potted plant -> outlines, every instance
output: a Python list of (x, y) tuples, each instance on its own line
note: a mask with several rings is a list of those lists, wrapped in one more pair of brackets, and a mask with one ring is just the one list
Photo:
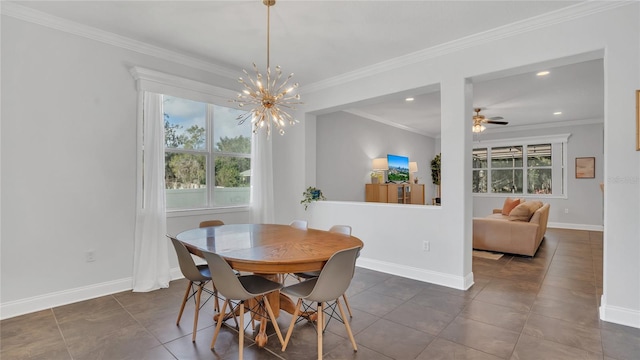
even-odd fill
[(303, 194), (303, 199), (300, 203), (304, 205), (306, 211), (308, 207), (311, 202), (316, 201), (322, 200), (326, 200), (321, 190), (314, 187), (308, 187), (304, 193)]
[(431, 169), (432, 181), (436, 186), (436, 199), (435, 197), (436, 204), (440, 204), (441, 191), (440, 187), (441, 181), (441, 170), (440, 172), (441, 164), (441, 155), (440, 153), (434, 157), (431, 161)]

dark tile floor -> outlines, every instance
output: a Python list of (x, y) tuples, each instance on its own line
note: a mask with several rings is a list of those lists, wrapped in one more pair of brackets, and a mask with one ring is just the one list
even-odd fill
[[(534, 258), (504, 256), (498, 260), (473, 258), (475, 285), (467, 291), (456, 290), (364, 269), (358, 268), (348, 292), (353, 313), (351, 323), (359, 351), (354, 354), (342, 323), (330, 322), (324, 337), (325, 359), (640, 359), (640, 330), (603, 322), (598, 319), (598, 309), (602, 287), (602, 232), (549, 229), (545, 240)], [(124, 292), (1, 321), (1, 359), (237, 359), (238, 334), (232, 327), (223, 327), (214, 351), (209, 349), (214, 327), (211, 305), (201, 312), (196, 344), (191, 343), (193, 305), (189, 304), (179, 327), (174, 324), (186, 281), (172, 281), (170, 288), (148, 293)], [(316, 332), (308, 322), (301, 322), (296, 328), (286, 352), (282, 352), (272, 329), (267, 347), (261, 350), (251, 341), (250, 326), (245, 341), (245, 359), (314, 359), (316, 355)], [(283, 312), (277, 322), (285, 332), (291, 316)]]

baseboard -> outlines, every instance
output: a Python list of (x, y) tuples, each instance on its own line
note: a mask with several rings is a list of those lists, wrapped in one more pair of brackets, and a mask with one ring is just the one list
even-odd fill
[(556, 228), (576, 230), (595, 231), (604, 231), (604, 226), (602, 225), (577, 224), (567, 223), (566, 223), (548, 222), (547, 226), (550, 228)]
[(599, 309), (600, 315), (600, 319), (604, 321), (618, 324), (636, 328), (640, 328), (640, 310), (630, 309), (608, 305), (605, 302), (604, 296), (601, 296), (601, 305)]
[(12, 301), (0, 304), (0, 319), (5, 319), (21, 315), (77, 302), (132, 289), (132, 277), (122, 279), (61, 291), (51, 293), (14, 301)]
[[(132, 289), (133, 278), (129, 277), (123, 279), (115, 280), (73, 289), (50, 293), (29, 298), (12, 301), (0, 304), (0, 320), (6, 319), (34, 312), (104, 296)], [(179, 268), (171, 268), (170, 275), (172, 280), (184, 278)]]
[(473, 285), (473, 274), (471, 273), (464, 277), (443, 273), (387, 262), (360, 257), (357, 261), (357, 266), (368, 269), (412, 279), (444, 286), (461, 290), (465, 290)]

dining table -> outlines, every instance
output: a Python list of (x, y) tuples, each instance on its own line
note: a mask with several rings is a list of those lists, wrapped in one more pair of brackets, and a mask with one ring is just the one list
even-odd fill
[[(177, 234), (176, 239), (182, 242), (193, 253), (201, 256), (203, 251), (216, 253), (225, 259), (232, 268), (240, 272), (248, 272), (260, 275), (276, 281), (283, 278), (282, 274), (320, 271), (331, 256), (338, 251), (358, 246), (362, 248), (364, 244), (359, 238), (350, 235), (311, 228), (301, 229), (287, 225), (273, 224), (226, 224), (224, 225), (190, 229)], [(293, 300), (281, 293), (275, 292), (267, 296), (276, 317), (280, 310), (293, 314), (295, 307)], [(260, 328), (255, 338), (256, 344), (262, 348), (267, 344), (266, 330), (267, 316), (261, 316)], [(215, 274), (212, 275), (215, 284)]]

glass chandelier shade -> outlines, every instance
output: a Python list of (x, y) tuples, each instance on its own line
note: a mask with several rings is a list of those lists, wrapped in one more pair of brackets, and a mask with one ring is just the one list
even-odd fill
[(486, 128), (486, 127), (480, 124), (474, 124), (472, 128), (472, 132), (474, 133), (478, 133), (483, 132)]
[(267, 7), (267, 58), (266, 77), (259, 71), (257, 65), (253, 62), (254, 78), (245, 70), (246, 80), (241, 76), (238, 80), (244, 88), (232, 102), (237, 103), (238, 107), (253, 106), (251, 110), (238, 116), (238, 125), (243, 124), (247, 119), (251, 119), (253, 132), (257, 133), (261, 128), (266, 128), (267, 137), (269, 137), (273, 128), (277, 129), (280, 135), (284, 135), (286, 125), (294, 125), (299, 122), (286, 110), (296, 110), (295, 105), (302, 104), (299, 93), (293, 96), (292, 92), (298, 87), (298, 83), (289, 85), (289, 81), (293, 76), (293, 72), (283, 80), (281, 66), (275, 66), (275, 76), (271, 73), (270, 64), (270, 7), (275, 5), (275, 0), (262, 0)]

